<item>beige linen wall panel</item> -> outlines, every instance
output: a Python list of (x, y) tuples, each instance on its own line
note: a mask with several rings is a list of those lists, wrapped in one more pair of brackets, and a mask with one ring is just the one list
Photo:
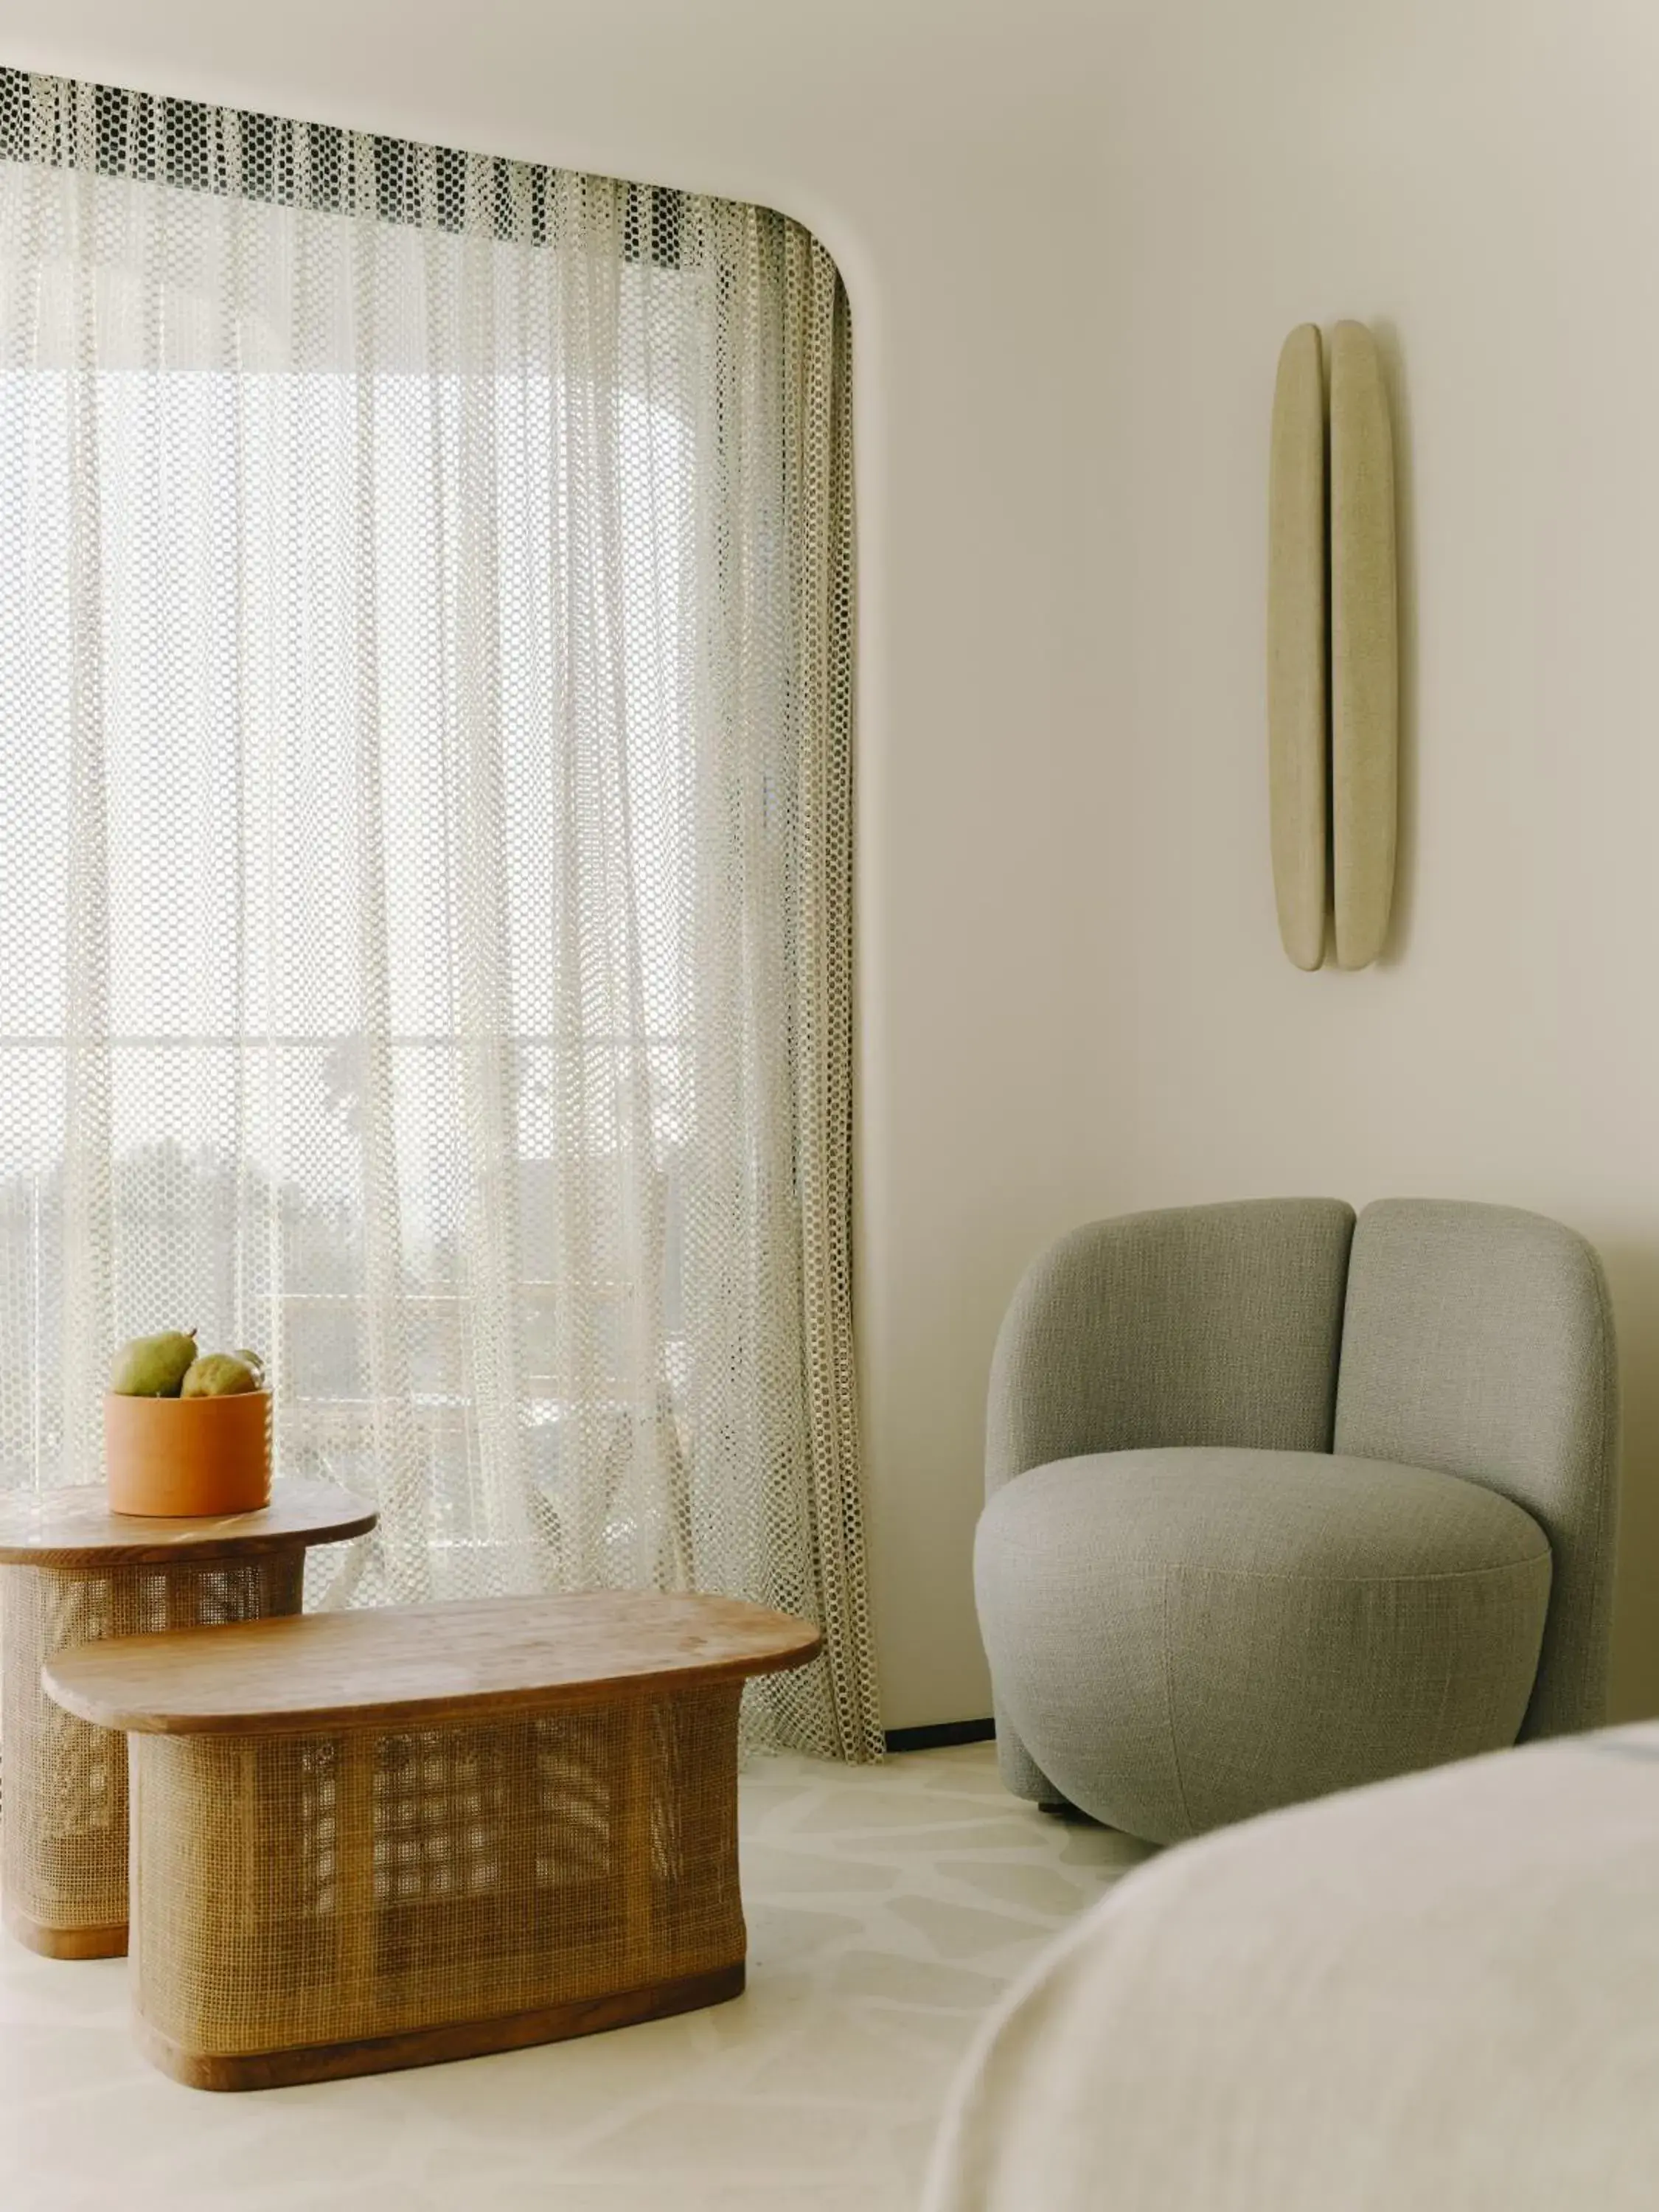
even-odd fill
[(1291, 331), (1280, 354), (1274, 396), (1270, 456), (1267, 693), (1271, 843), (1279, 933), (1288, 957), (1301, 969), (1317, 969), (1324, 957), (1327, 908), (1328, 771), (1325, 416), (1321, 334), (1309, 323)]
[(1376, 343), (1364, 325), (1345, 321), (1336, 325), (1330, 342), (1332, 807), (1334, 894), (1337, 963), (1343, 969), (1362, 968), (1378, 957), (1387, 934), (1395, 878), (1397, 822), (1398, 693), (1397, 599), (1393, 446), (1388, 400)]

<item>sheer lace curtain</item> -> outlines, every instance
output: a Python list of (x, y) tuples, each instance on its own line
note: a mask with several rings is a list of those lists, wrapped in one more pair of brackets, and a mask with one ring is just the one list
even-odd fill
[(377, 1496), (382, 1529), (313, 1599), (368, 1603), (594, 1585), (692, 1586), (750, 1595), (820, 1620), (826, 1659), (757, 1692), (750, 1719), (761, 1736), (848, 1758), (879, 1748), (862, 1565), (848, 1304), (851, 535), (847, 304), (832, 264), (799, 227), (758, 208), (10, 73), (0, 95), (0, 1486), (46, 1486), (99, 1475), (100, 1389), (118, 1339), (170, 1325), (270, 1357), (280, 1463)]

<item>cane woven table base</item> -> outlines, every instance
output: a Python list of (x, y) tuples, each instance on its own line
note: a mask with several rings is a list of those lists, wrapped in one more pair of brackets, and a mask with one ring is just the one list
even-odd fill
[(746, 1941), (736, 1857), (737, 1722), (744, 1678), (804, 1663), (819, 1645), (809, 1624), (731, 1600), (651, 1593), (599, 1593), (301, 1618), (88, 1646), (49, 1663), (47, 1688), (81, 1718), (131, 1732), (136, 2006), (141, 2047), (168, 2074), (197, 2087), (239, 2090), (392, 2069), (590, 2033), (720, 2002), (743, 1990)]
[(255, 1513), (215, 1520), (154, 1521), (109, 1514), (102, 1485), (0, 1499), (0, 1739), (5, 1766), (0, 1799), (0, 1900), (9, 1931), (33, 1950), (64, 1959), (118, 1955), (128, 1949), (128, 1770), (123, 1738), (73, 1717), (44, 1694), (41, 1664), (65, 1646), (298, 1613), (306, 1547), (359, 1533), (374, 1524), (374, 1512), (331, 1485), (298, 1481), (275, 1486), (271, 1506)]

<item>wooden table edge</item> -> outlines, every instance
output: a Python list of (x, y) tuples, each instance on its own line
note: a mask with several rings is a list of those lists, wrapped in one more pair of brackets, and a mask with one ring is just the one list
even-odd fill
[(75, 1548), (0, 1546), (0, 1565), (89, 1571), (149, 1565), (211, 1564), (218, 1559), (261, 1558), (289, 1549), (307, 1548), (351, 1540), (374, 1530), (379, 1517), (377, 1510), (368, 1508), (351, 1520), (312, 1530), (258, 1532), (252, 1535), (206, 1538), (197, 1542)]
[[(380, 1520), (379, 1509), (337, 1485), (314, 1485), (333, 1490), (348, 1505), (335, 1519), (319, 1519), (313, 1526), (276, 1527), (238, 1532), (233, 1524), (237, 1518), (254, 1519), (255, 1515), (214, 1516), (224, 1524), (219, 1532), (196, 1538), (161, 1537), (148, 1539), (135, 1533), (129, 1541), (118, 1534), (91, 1544), (29, 1544), (0, 1540), (0, 1565), (88, 1569), (200, 1563), (227, 1558), (249, 1559), (283, 1551), (349, 1540), (370, 1532)], [(131, 1516), (148, 1522), (153, 1516)]]
[(82, 1721), (116, 1732), (136, 1735), (251, 1736), (332, 1735), (356, 1731), (434, 1727), (532, 1713), (592, 1710), (788, 1671), (811, 1662), (823, 1650), (823, 1633), (815, 1628), (799, 1645), (736, 1660), (724, 1659), (701, 1665), (676, 1664), (638, 1674), (593, 1677), (553, 1685), (503, 1686), (497, 1689), (261, 1713), (216, 1712), (200, 1714), (137, 1711), (80, 1694), (54, 1678), (55, 1664), (82, 1650), (106, 1650), (107, 1645), (66, 1645), (41, 1667), (41, 1684), (53, 1701)]
[(197, 2053), (138, 2014), (133, 2025), (140, 2051), (160, 2070), (186, 2087), (213, 2092), (244, 2092), (339, 2079), (450, 2062), (601, 2033), (730, 2001), (744, 1993), (747, 1967), (742, 1960), (633, 1990), (556, 2002), (526, 2011), (431, 2025), (376, 2037), (231, 2055)]
[(32, 1952), (48, 1958), (75, 1960), (127, 1955), (129, 1947), (129, 1921), (76, 1925), (56, 1925), (37, 1921), (14, 1903), (7, 1902), (0, 1910), (0, 1917), (11, 1937)]

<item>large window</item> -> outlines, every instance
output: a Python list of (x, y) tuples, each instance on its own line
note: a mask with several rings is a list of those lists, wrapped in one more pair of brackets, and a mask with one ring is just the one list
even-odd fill
[(850, 669), (843, 299), (805, 234), (756, 210), (16, 76), (0, 77), (0, 1487), (95, 1476), (102, 1371), (118, 1338), (169, 1325), (265, 1351), (275, 1371), (280, 1462), (377, 1494), (384, 1528), (336, 1599), (644, 1582), (742, 1589), (825, 1616), (825, 1575), (850, 1577), (848, 1650), (785, 1731), (847, 1749), (870, 1739), (846, 1325), (846, 781)]
[[(433, 1491), (437, 1579), (454, 1580), (453, 1548), (492, 1542), (489, 1486), (456, 1480), (452, 1461), (470, 1452), (466, 1239), (471, 1178), (462, 1055), (481, 1049), (499, 1059), (517, 1241), (513, 1278), (531, 1467), (538, 1492), (556, 1493), (574, 1358), (562, 1347), (561, 1188), (585, 1184), (598, 1200), (588, 1275), (567, 1288), (615, 1389), (616, 1449), (626, 1445), (637, 1303), (661, 1313), (649, 1395), (672, 1404), (685, 1378), (676, 1164), (693, 1131), (690, 977), (695, 673), (687, 646), (695, 417), (665, 397), (618, 396), (617, 602), (593, 611), (619, 674), (623, 724), (593, 840), (598, 865), (628, 870), (628, 895), (593, 903), (605, 969), (629, 985), (573, 1013), (559, 995), (560, 649), (546, 623), (563, 523), (559, 417), (580, 399), (554, 382), (380, 374), (368, 389), (334, 371), (233, 373), (206, 368), (100, 372), (84, 399), (112, 511), (100, 517), (102, 892), (89, 915), (105, 1003), (88, 1030), (71, 1031), (71, 713), (77, 437), (67, 379), (46, 368), (0, 379), (0, 442), (15, 470), (0, 516), (0, 676), (16, 805), (0, 823), (0, 866), (15, 894), (9, 975), (0, 988), (0, 1220), (8, 1322), (0, 1340), (0, 1485), (40, 1484), (62, 1473), (62, 1182), (72, 1058), (94, 1052), (112, 1181), (98, 1197), (116, 1333), (197, 1322), (227, 1340), (263, 1333), (282, 1381), (285, 1465), (364, 1484), (374, 1456), (364, 1148), (371, 1071), (364, 985), (384, 994), (383, 1106), (395, 1187), (406, 1389)], [(464, 702), (467, 593), (487, 594), (495, 821), (478, 823)], [(470, 415), (495, 465), (471, 528), (493, 540), (487, 561), (455, 536), (445, 475)], [(501, 1004), (469, 1004), (466, 931), (456, 916), (483, 875), (501, 910), (488, 925)], [(366, 413), (373, 501), (367, 550), (355, 501), (315, 497), (316, 477), (351, 484)], [(657, 1235), (629, 1233), (627, 1153), (649, 1162)], [(372, 672), (355, 651), (361, 591), (374, 636)], [(353, 733), (368, 709), (378, 804)], [(609, 1540), (635, 1550), (637, 1501)], [(634, 361), (642, 350), (645, 287), (635, 283)], [(558, 1094), (574, 1054), (575, 1127)]]

